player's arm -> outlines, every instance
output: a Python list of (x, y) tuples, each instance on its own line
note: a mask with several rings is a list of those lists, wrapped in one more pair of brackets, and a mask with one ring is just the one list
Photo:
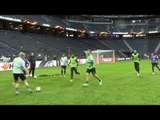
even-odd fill
[(36, 66), (36, 58), (34, 62), (35, 64), (35, 68)]
[(77, 67), (79, 65), (77, 57), (76, 59)]
[(27, 69), (30, 69), (30, 65), (31, 66), (29, 61), (26, 62), (28, 62), (28, 66)]
[(28, 70), (26, 67), (22, 67), (22, 71), (23, 69), (26, 73), (26, 75), (29, 75)]
[(92, 66), (94, 62), (92, 58), (88, 63), (89, 63), (89, 66)]
[(88, 63), (93, 64), (93, 60), (89, 60), (91, 61), (88, 61)]
[(140, 62), (141, 60), (140, 55), (138, 53), (138, 58)]
[(159, 59), (158, 54), (157, 56), (157, 65), (159, 61)]
[(30, 57), (28, 61), (31, 63), (32, 61)]
[(70, 59), (68, 65), (70, 65), (71, 61)]
[(134, 60), (134, 57), (132, 53), (131, 59)]
[(22, 70), (24, 70), (26, 74), (26, 76), (29, 76), (29, 73), (26, 67), (25, 66), (25, 62), (23, 62), (21, 66)]

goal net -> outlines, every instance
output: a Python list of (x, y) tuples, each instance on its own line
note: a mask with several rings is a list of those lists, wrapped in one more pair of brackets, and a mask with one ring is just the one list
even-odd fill
[[(115, 51), (113, 50), (96, 50), (92, 51), (92, 54), (94, 58), (96, 63), (98, 64), (108, 62), (115, 62), (116, 61), (115, 56)], [(86, 53), (88, 51), (84, 51), (86, 55)]]

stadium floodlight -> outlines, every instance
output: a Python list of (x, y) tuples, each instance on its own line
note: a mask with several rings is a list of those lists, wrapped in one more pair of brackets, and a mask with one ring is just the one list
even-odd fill
[(150, 31), (147, 33), (158, 33), (158, 31)]
[(50, 27), (50, 25), (48, 24), (43, 24), (45, 23), (41, 24), (46, 27)]

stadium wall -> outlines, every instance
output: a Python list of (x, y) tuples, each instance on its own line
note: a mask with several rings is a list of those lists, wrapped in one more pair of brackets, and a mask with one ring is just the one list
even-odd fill
[[(36, 68), (43, 67), (50, 67), (59, 66), (59, 61), (53, 60), (48, 61), (44, 62), (46, 61), (36, 61)], [(0, 71), (3, 71), (12, 70), (12, 62), (1, 62), (0, 65)], [(78, 58), (79, 64), (85, 64), (86, 63), (86, 59), (79, 59)]]

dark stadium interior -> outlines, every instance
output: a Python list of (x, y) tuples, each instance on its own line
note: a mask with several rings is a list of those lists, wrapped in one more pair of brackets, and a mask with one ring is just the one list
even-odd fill
[(99, 49), (109, 50), (110, 49), (115, 50), (117, 57), (124, 57), (128, 55), (127, 53), (131, 53), (131, 51), (135, 49), (140, 53), (141, 57), (145, 57), (144, 55), (155, 51), (159, 53), (160, 43), (160, 16), (158, 15), (63, 15), (2, 15), (0, 17), (0, 56), (6, 56), (12, 57), (18, 54), (19, 51), (22, 50), (29, 54), (29, 53), (34, 52), (37, 54), (37, 60), (40, 54), (42, 60), (46, 54), (49, 59), (53, 59), (54, 54), (58, 59), (64, 52), (68, 57), (72, 54), (76, 54), (80, 58), (85, 58), (84, 50), (90, 49), (94, 50)]

